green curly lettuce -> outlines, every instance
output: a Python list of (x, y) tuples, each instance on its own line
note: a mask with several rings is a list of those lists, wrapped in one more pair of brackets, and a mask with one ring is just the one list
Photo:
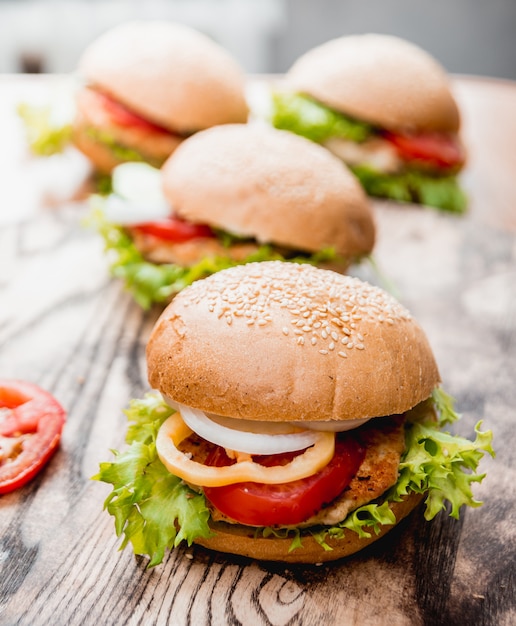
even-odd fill
[[(147, 310), (153, 303), (166, 302), (174, 295), (198, 279), (206, 277), (219, 271), (236, 265), (259, 261), (278, 260), (287, 260), (278, 250), (268, 245), (262, 245), (257, 250), (240, 261), (235, 261), (227, 256), (213, 256), (205, 257), (191, 267), (185, 267), (175, 264), (158, 264), (146, 261), (130, 237), (124, 229), (107, 221), (102, 210), (102, 198), (96, 195), (92, 200), (92, 210), (85, 224), (97, 230), (104, 240), (105, 250), (109, 257), (109, 267), (111, 275), (123, 281), (127, 290), (131, 293), (138, 304)], [(340, 259), (333, 249), (325, 249), (312, 255), (301, 255), (288, 258), (290, 262), (300, 262), (314, 264), (335, 261)], [(239, 238), (219, 231), (216, 236), (227, 246)]]
[(114, 518), (117, 537), (124, 536), (120, 550), (131, 543), (134, 554), (150, 556), (149, 568), (162, 562), (166, 550), (171, 549), (184, 541), (189, 545), (197, 538), (211, 536), (212, 532), (208, 526), (209, 515), (204, 496), (192, 490), (180, 479), (169, 472), (160, 461), (156, 451), (156, 437), (160, 426), (173, 412), (157, 395), (147, 394), (144, 399), (132, 401), (126, 412), (130, 425), (126, 440), (129, 446), (123, 453), (116, 452), (113, 462), (100, 464), (100, 472), (92, 478), (113, 485), (113, 489), (105, 502), (105, 508)]
[(416, 170), (408, 170), (395, 174), (388, 174), (382, 173), (369, 166), (361, 165), (349, 167), (358, 179), (368, 195), (390, 199), (399, 202), (411, 202), (437, 208), (444, 211), (460, 214), (465, 212), (467, 205), (467, 196), (460, 187), (457, 177), (452, 175), (446, 176), (435, 176)]
[(276, 92), (272, 96), (273, 110), (271, 122), (277, 128), (287, 130), (316, 142), (321, 143), (332, 137), (339, 137), (362, 143), (373, 133), (373, 127), (369, 124), (352, 118), (336, 111), (306, 96), (299, 94), (293, 94)]
[(20, 103), (17, 107), (17, 113), (23, 123), (29, 147), (33, 154), (40, 156), (50, 156), (62, 152), (71, 141), (72, 129), (71, 123), (65, 123), (54, 121), (54, 112), (51, 105), (33, 105), (26, 103)]
[[(142, 399), (132, 401), (126, 414), (130, 423), (127, 436), (128, 449), (122, 453), (114, 452), (116, 458), (110, 463), (101, 463), (99, 472), (94, 478), (112, 485), (113, 489), (105, 502), (105, 507), (114, 518), (117, 536), (124, 536), (121, 549), (131, 542), (135, 554), (147, 554), (150, 558), (149, 568), (161, 562), (166, 551), (185, 541), (189, 546), (197, 537), (210, 537), (209, 513), (204, 496), (192, 490), (178, 478), (168, 472), (157, 456), (155, 443), (159, 427), (173, 412), (157, 393), (149, 393)], [(309, 532), (325, 550), (331, 550), (327, 538), (341, 538), (351, 530), (363, 538), (379, 533), (382, 526), (396, 524), (396, 519), (388, 503), (398, 501), (412, 492), (426, 494), (425, 518), (430, 521), (449, 504), (451, 517), (457, 517), (462, 506), (478, 507), (482, 504), (473, 498), (472, 483), (481, 482), (485, 475), (476, 473), (479, 462), (485, 453), (494, 456), (491, 431), (481, 432), (479, 422), (475, 428), (476, 436), (473, 441), (441, 431), (441, 427), (454, 421), (459, 417), (454, 411), (452, 398), (438, 387), (431, 397), (438, 418), (434, 421), (423, 421), (416, 413), (410, 414), (406, 426), (406, 450), (401, 460), (399, 480), (385, 495), (381, 502), (373, 502), (358, 508), (337, 525), (307, 530), (295, 528), (256, 528), (256, 536), (291, 538), (291, 551), (301, 547), (305, 532)]]

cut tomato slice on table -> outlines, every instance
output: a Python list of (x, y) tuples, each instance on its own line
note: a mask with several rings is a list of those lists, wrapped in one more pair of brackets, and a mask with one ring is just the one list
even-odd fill
[[(204, 493), (208, 500), (225, 515), (240, 523), (258, 526), (285, 525), (296, 525), (307, 519), (342, 493), (356, 473), (365, 456), (365, 449), (356, 439), (349, 435), (341, 435), (336, 439), (334, 456), (328, 465), (315, 474), (306, 478), (282, 484), (263, 484), (251, 482), (238, 483), (220, 487), (204, 487)], [(254, 461), (267, 466), (280, 465), (290, 461), (297, 453), (285, 453), (270, 456), (254, 457)], [(223, 466), (232, 463), (222, 447), (216, 447), (206, 460), (206, 465)]]
[(404, 134), (398, 134), (387, 132), (383, 136), (396, 147), (400, 158), (408, 161), (415, 160), (423, 161), (439, 168), (455, 168), (461, 166), (465, 160), (464, 150), (457, 136), (438, 133)]
[(66, 417), (65, 411), (53, 396), (36, 385), (25, 381), (0, 379), (0, 494), (4, 494), (23, 486), (37, 474), (50, 458), (58, 446)]

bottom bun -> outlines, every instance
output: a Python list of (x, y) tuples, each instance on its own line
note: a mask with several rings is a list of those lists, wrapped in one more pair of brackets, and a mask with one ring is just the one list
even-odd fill
[(345, 537), (338, 539), (329, 537), (325, 540), (331, 550), (324, 549), (311, 535), (302, 536), (302, 546), (289, 553), (289, 549), (292, 543), (292, 537), (283, 538), (273, 537), (255, 537), (253, 529), (242, 525), (235, 525), (219, 522), (211, 523), (211, 527), (215, 534), (209, 538), (198, 538), (194, 542), (215, 551), (233, 554), (266, 561), (279, 561), (287, 563), (305, 563), (313, 564), (336, 560), (356, 553), (377, 540), (390, 531), (418, 505), (423, 498), (425, 494), (412, 493), (399, 502), (391, 502), (390, 507), (396, 518), (396, 523), (392, 525), (382, 525), (378, 534), (371, 530), (371, 536), (367, 538), (360, 538), (358, 534), (350, 530), (345, 530)]

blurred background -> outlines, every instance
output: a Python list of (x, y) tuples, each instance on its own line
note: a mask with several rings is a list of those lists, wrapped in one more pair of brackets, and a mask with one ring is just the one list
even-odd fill
[(126, 19), (172, 19), (188, 24), (208, 34), (231, 52), (248, 73), (273, 73), (286, 71), (301, 53), (331, 38), (350, 33), (375, 32), (395, 34), (414, 42), (433, 54), (450, 72), (516, 79), (516, 0), (433, 0), (429, 2), (409, 0), (0, 0), (0, 73), (73, 72), (81, 52), (88, 43), (106, 29)]

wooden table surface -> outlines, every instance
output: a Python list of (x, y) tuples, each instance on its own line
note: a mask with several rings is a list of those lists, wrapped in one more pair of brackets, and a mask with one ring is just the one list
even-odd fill
[(58, 77), (0, 77), (0, 377), (31, 380), (52, 392), (67, 409), (68, 417), (60, 448), (43, 473), (25, 488), (0, 498), (0, 623), (4, 625), (206, 624), (283, 625), (384, 624), (503, 625), (516, 624), (516, 230), (516, 84), (470, 77), (454, 77), (454, 88), (463, 113), (463, 135), (471, 155), (462, 179), (471, 199), (469, 212), (464, 218), (441, 214), (434, 210), (374, 203), (379, 231), (375, 259), (403, 302), (425, 328), (435, 352), (446, 390), (454, 395), (463, 418), (453, 430), (470, 437), (479, 418), (494, 432), (495, 459), (484, 458), (480, 467), (488, 475), (474, 492), (484, 506), (463, 511), (459, 522), (442, 514), (428, 524), (419, 509), (374, 546), (352, 559), (317, 567), (272, 565), (214, 554), (199, 548), (179, 548), (152, 571), (128, 550), (119, 552), (112, 519), (102, 508), (109, 486), (90, 480), (101, 461), (111, 460), (109, 449), (123, 447), (126, 402), (147, 390), (144, 355), (145, 341), (160, 310), (141, 311), (117, 283), (108, 279), (99, 239), (80, 225), (87, 206), (78, 198), (87, 170), (84, 160), (73, 151), (45, 160), (28, 156), (21, 129), (13, 113), (14, 103), (57, 88)]

